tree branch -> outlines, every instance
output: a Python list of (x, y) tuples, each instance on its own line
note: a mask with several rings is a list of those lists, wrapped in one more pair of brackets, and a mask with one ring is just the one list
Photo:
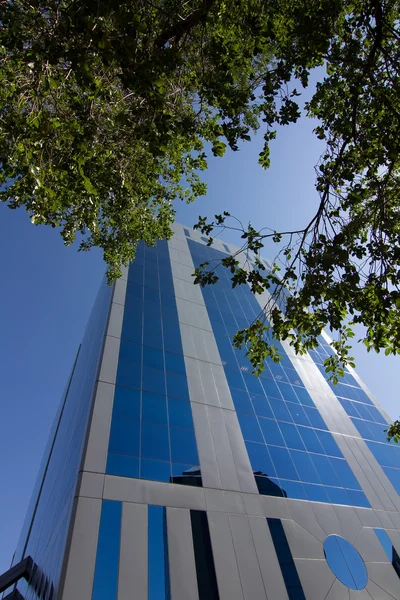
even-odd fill
[(201, 22), (208, 13), (217, 0), (204, 0), (203, 5), (194, 11), (183, 20), (177, 22), (167, 29), (156, 39), (156, 47), (163, 47), (170, 39), (175, 39), (175, 42), (179, 42), (180, 38)]

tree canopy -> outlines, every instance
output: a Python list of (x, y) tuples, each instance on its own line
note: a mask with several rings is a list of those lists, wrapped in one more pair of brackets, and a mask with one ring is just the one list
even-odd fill
[[(243, 250), (259, 254), (268, 236), (281, 245), (273, 267), (269, 272), (258, 262), (243, 270), (234, 256), (222, 264), (231, 270), (233, 285), (249, 283), (255, 293), (270, 289), (272, 297), (260, 319), (236, 335), (236, 344), (247, 344), (255, 370), (261, 369), (265, 356), (277, 356), (267, 334), (271, 325), (277, 339), (288, 339), (299, 353), (315, 347), (319, 333), (325, 326), (338, 333), (333, 344), (337, 353), (325, 365), (335, 379), (351, 361), (349, 342), (355, 323), (365, 326), (364, 342), (368, 350), (400, 353), (400, 181), (399, 177), (400, 65), (399, 1), (392, 0), (163, 0), (48, 0), (9, 0), (0, 4), (0, 199), (12, 208), (25, 207), (34, 223), (59, 227), (66, 245), (82, 234), (81, 250), (97, 246), (103, 250), (110, 282), (119, 275), (121, 266), (133, 259), (137, 242), (170, 237), (176, 199), (191, 201), (207, 191), (198, 174), (208, 166), (203, 144), (210, 143), (214, 155), (222, 157), (227, 146), (236, 151), (239, 141), (250, 141), (252, 132), (261, 127), (266, 142), (258, 160), (263, 169), (269, 166), (269, 144), (276, 134), (275, 126), (295, 123), (301, 115), (301, 90), (307, 87), (310, 71), (324, 65), (326, 73), (304, 110), (319, 121), (314, 133), (327, 144), (317, 167), (316, 187), (321, 201), (315, 215), (306, 226), (286, 233), (233, 223), (228, 214), (217, 215), (213, 222), (201, 218), (197, 226), (212, 239), (216, 229), (238, 227), (244, 240)], [(196, 272), (196, 281), (204, 285), (216, 279), (215, 265), (205, 265)], [(286, 297), (284, 312), (276, 308), (282, 297)]]

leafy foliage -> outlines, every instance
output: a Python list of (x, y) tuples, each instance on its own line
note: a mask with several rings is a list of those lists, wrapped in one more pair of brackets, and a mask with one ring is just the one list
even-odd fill
[[(280, 245), (272, 270), (265, 272), (249, 264), (245, 270), (236, 257), (225, 264), (232, 271), (232, 284), (248, 283), (255, 294), (270, 291), (269, 299), (259, 319), (249, 328), (238, 333), (235, 339), (238, 345), (248, 344), (250, 357), (256, 372), (260, 371), (264, 359), (273, 349), (265, 334), (271, 326), (277, 339), (288, 340), (298, 354), (316, 348), (318, 336), (325, 326), (335, 333), (334, 355), (324, 362), (333, 382), (337, 381), (346, 365), (353, 365), (348, 340), (354, 336), (354, 325), (361, 324), (366, 330), (362, 340), (368, 350), (400, 353), (400, 218), (399, 140), (397, 132), (400, 121), (399, 69), (400, 54), (399, 3), (378, 2), (354, 2), (347, 4), (334, 21), (334, 36), (314, 48), (315, 53), (325, 61), (327, 74), (306, 106), (309, 115), (320, 119), (314, 133), (327, 143), (317, 169), (316, 187), (321, 199), (318, 210), (309, 223), (297, 231), (278, 232), (267, 228), (259, 230), (231, 221), (229, 215), (217, 215), (212, 223), (202, 218), (195, 226), (208, 235), (229, 228), (240, 230), (244, 243), (242, 252), (253, 251), (257, 257), (267, 238)], [(280, 113), (282, 122), (296, 119), (296, 110), (291, 100)], [(304, 64), (293, 73), (305, 79), (310, 65)], [(388, 431), (389, 437), (400, 437), (400, 425), (395, 424)], [(310, 51), (300, 39), (295, 50)], [(203, 283), (203, 269), (196, 273), (197, 282)], [(260, 158), (263, 165), (268, 167), (266, 154)]]
[[(293, 123), (300, 117), (299, 89), (306, 87), (311, 69), (325, 64), (327, 74), (306, 106), (307, 114), (320, 120), (314, 133), (327, 144), (317, 169), (316, 187), (321, 199), (312, 221), (296, 231), (261, 230), (231, 222), (229, 214), (218, 215), (212, 223), (201, 217), (197, 227), (212, 240), (212, 234), (230, 226), (241, 230), (244, 251), (250, 250), (258, 257), (267, 237), (281, 247), (271, 270), (264, 269), (261, 261), (246, 269), (236, 257), (222, 262), (230, 270), (233, 285), (249, 284), (255, 295), (267, 290), (272, 294), (260, 319), (236, 337), (237, 345), (246, 344), (256, 372), (267, 355), (278, 358), (266, 335), (271, 325), (277, 339), (288, 339), (298, 353), (316, 347), (318, 334), (327, 326), (337, 333), (334, 345), (337, 354), (325, 363), (334, 380), (351, 360), (348, 341), (356, 324), (362, 324), (366, 331), (363, 341), (368, 350), (400, 352), (400, 224), (399, 131), (400, 119), (399, 70), (400, 60), (399, 1), (393, 0), (277, 0), (270, 4), (260, 0), (93, 0), (82, 3), (75, 0), (11, 0), (0, 3), (0, 184), (0, 199), (13, 208), (24, 206), (34, 223), (60, 227), (65, 244), (70, 244), (78, 233), (83, 234), (82, 251), (97, 245), (103, 249), (110, 281), (119, 275), (121, 265), (131, 261), (140, 238), (149, 244), (171, 235), (175, 199), (190, 201), (207, 191), (198, 174), (207, 167), (203, 143), (208, 142), (215, 156), (222, 156), (228, 146), (235, 151), (262, 124), (265, 144), (258, 161), (266, 169), (270, 163), (270, 143), (276, 136), (275, 126)], [(204, 264), (195, 274), (198, 284), (215, 283), (215, 270)]]

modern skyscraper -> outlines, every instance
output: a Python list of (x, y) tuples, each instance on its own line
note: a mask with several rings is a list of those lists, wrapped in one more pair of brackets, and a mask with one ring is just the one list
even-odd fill
[(269, 361), (260, 379), (250, 375), (251, 367), (243, 351), (234, 350), (230, 341), (236, 330), (249, 324), (260, 312), (268, 293), (256, 299), (246, 285), (232, 289), (227, 271), (221, 270), (219, 283), (203, 290), (193, 285), (193, 268), (206, 260), (218, 260), (236, 248), (216, 240), (210, 248), (199, 233), (176, 225), (173, 239), (154, 248), (140, 247), (134, 262), (112, 289), (104, 284), (99, 293), (58, 414), (12, 569), (0, 578), (0, 585), (9, 599), (44, 600), (382, 600), (400, 599), (400, 522), (400, 448), (385, 441), (387, 417), (355, 373), (349, 371), (335, 388), (326, 381), (322, 363), (331, 350), (324, 336), (317, 350), (299, 358), (285, 342), (279, 345), (283, 357), (279, 365)]

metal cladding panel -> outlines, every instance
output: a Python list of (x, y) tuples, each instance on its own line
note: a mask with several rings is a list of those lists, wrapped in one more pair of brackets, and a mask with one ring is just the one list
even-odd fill
[(122, 514), (119, 567), (118, 580), (118, 593), (117, 600), (131, 600), (133, 592), (136, 600), (147, 600), (148, 596), (148, 509), (146, 505), (140, 504), (123, 503)]

